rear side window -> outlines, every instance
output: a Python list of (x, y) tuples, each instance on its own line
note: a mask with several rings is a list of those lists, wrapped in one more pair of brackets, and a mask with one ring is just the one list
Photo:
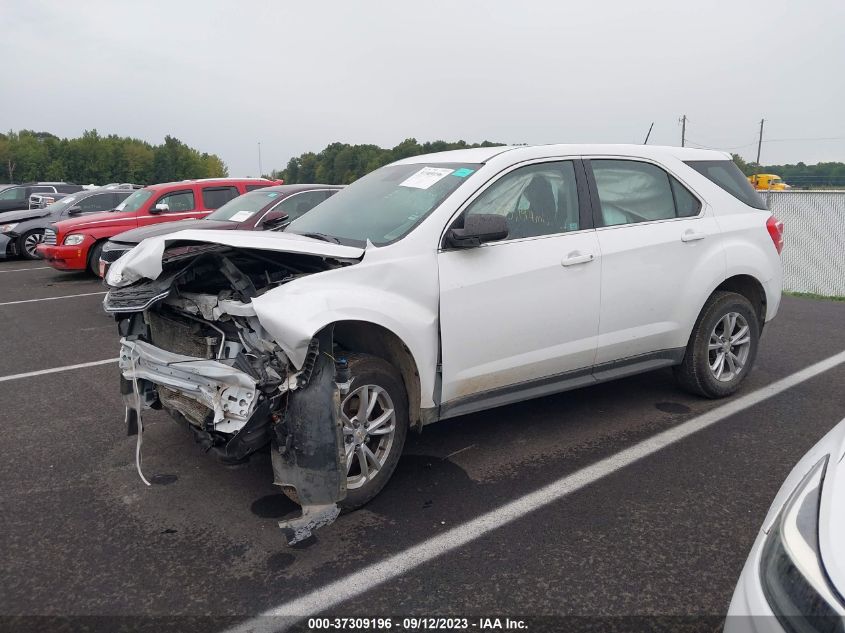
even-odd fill
[(217, 209), (227, 202), (233, 199), (239, 195), (237, 188), (233, 187), (208, 187), (202, 189), (203, 204), (206, 209)]
[(767, 208), (763, 200), (737, 166), (732, 160), (712, 160), (710, 161), (688, 161), (686, 164), (728, 193), (747, 205), (757, 209), (766, 210)]
[(601, 207), (601, 218), (603, 226), (611, 226), (695, 216), (700, 212), (700, 202), (682, 185), (662, 169), (652, 164), (637, 161), (619, 160), (593, 159), (591, 163)]

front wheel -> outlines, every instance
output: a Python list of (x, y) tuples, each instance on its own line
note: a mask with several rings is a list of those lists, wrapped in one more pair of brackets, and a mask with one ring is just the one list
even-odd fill
[(105, 242), (101, 241), (92, 246), (89, 253), (88, 264), (88, 269), (90, 273), (99, 278), (99, 263), (100, 257)]
[[(365, 354), (349, 353), (344, 355), (349, 365), (351, 380), (350, 391), (341, 398), (340, 416), (342, 424), (347, 476), (347, 496), (337, 504), (344, 511), (349, 511), (362, 507), (379, 493), (392, 475), (400, 458), (409, 427), (409, 415), (407, 395), (399, 372), (383, 359)], [(283, 485), (283, 492), (294, 501), (300, 503), (295, 488)]]
[(690, 392), (710, 398), (721, 398), (731, 395), (737, 391), (750, 372), (757, 354), (760, 332), (758, 316), (749, 300), (740, 294), (731, 292), (717, 292), (712, 295), (702, 310), (691, 335), (682, 364), (674, 369), (676, 377), (681, 386)]
[(20, 256), (26, 259), (31, 260), (40, 259), (36, 252), (36, 248), (43, 241), (44, 235), (44, 229), (35, 229), (25, 233), (19, 238), (18, 247), (18, 252)]

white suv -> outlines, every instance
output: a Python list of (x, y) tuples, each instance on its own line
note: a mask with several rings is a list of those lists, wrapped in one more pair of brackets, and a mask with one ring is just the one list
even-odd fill
[(303, 518), (281, 523), (293, 541), (334, 518), (339, 508), (359, 507), (379, 492), (395, 469), (409, 427), (671, 365), (682, 387), (711, 399), (732, 394), (751, 371), (763, 325), (775, 316), (780, 302), (782, 228), (726, 153), (650, 146), (550, 145), (472, 149), (407, 158), (367, 175), (292, 223), (286, 233), (182, 232), (146, 240), (110, 268), (105, 309), (118, 317), (121, 340), (120, 366), (130, 422), (144, 407), (163, 407), (194, 430), (198, 440), (225, 460), (238, 460), (271, 442), (275, 482), (303, 506)]

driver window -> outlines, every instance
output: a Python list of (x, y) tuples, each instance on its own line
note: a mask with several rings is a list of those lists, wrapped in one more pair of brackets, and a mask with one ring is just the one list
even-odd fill
[(580, 230), (578, 198), (575, 171), (573, 161), (559, 161), (526, 166), (508, 173), (483, 192), (468, 208), (466, 214), (498, 214), (507, 216), (509, 229), (508, 239), (535, 237)]
[(110, 210), (114, 206), (112, 203), (112, 194), (107, 193), (87, 197), (80, 201), (76, 206), (80, 207), (82, 213), (89, 213), (100, 212)]
[(592, 159), (591, 163), (600, 202), (603, 226), (611, 226), (658, 220), (671, 219), (677, 217), (674, 199), (669, 175), (657, 166), (639, 161)]
[(0, 200), (9, 200), (20, 201), (24, 200), (25, 194), (25, 189), (21, 187), (12, 187), (0, 193)]
[(191, 211), (194, 209), (194, 195), (192, 191), (183, 191), (181, 192), (177, 192), (166, 195), (159, 199), (156, 204), (167, 204), (169, 208), (169, 213)]
[(321, 191), (311, 191), (294, 194), (284, 200), (275, 210), (282, 211), (288, 215), (288, 221), (292, 221), (309, 211), (321, 202), (325, 200), (325, 193)]

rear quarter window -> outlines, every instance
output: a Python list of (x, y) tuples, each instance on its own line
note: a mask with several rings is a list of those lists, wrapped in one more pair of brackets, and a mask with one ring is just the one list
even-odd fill
[(709, 160), (707, 161), (686, 161), (687, 165), (742, 202), (751, 207), (762, 210), (768, 209), (762, 198), (753, 187), (743, 173), (732, 160)]

